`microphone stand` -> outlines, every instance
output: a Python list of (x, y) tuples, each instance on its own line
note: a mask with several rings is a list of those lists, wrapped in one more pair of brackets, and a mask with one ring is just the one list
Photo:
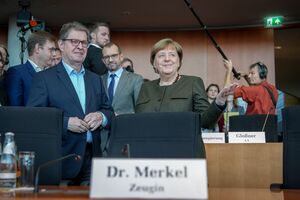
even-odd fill
[(130, 145), (131, 144), (124, 144), (123, 148), (121, 150), (122, 155), (127, 158), (131, 158)]
[(34, 189), (34, 193), (38, 193), (39, 191), (39, 177), (40, 169), (46, 167), (55, 163), (71, 157), (75, 157), (75, 159), (81, 159), (80, 155), (75, 154), (73, 153), (74, 154), (69, 154), (67, 155), (54, 160), (49, 161), (39, 166), (36, 172), (35, 181)]
[[(222, 59), (228, 60), (227, 56), (224, 53), (211, 34), (207, 29), (207, 28), (203, 23), (202, 21), (196, 13), (191, 5), (188, 0), (184, 0), (184, 1), (188, 7), (191, 11), (192, 13), (199, 23), (204, 30), (207, 35), (213, 44), (214, 46), (222, 56), (224, 58)], [(240, 78), (240, 73), (237, 72), (233, 66), (232, 70), (234, 77), (239, 80)]]

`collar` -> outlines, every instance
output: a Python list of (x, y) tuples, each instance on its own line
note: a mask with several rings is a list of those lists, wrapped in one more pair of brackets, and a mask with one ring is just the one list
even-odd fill
[(115, 74), (119, 79), (121, 77), (123, 70), (123, 68), (121, 67), (116, 71), (114, 72), (108, 71), (108, 76), (109, 78), (111, 74)]
[(28, 59), (28, 60), (33, 67), (36, 72), (39, 72), (43, 70), (43, 68), (38, 66), (37, 64), (32, 61), (33, 60)]
[(82, 64), (80, 71), (78, 72), (73, 68), (62, 60), (62, 63), (67, 72), (69, 76), (73, 74), (83, 74), (83, 75), (85, 74), (85, 70)]
[(97, 48), (102, 49), (99, 45), (92, 43), (90, 43), (89, 46), (93, 46)]

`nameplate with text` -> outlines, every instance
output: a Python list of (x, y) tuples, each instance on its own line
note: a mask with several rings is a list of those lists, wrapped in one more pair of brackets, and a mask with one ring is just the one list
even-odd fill
[(90, 192), (90, 198), (124, 198), (179, 199), (208, 199), (207, 167), (205, 159), (112, 159), (99, 158), (93, 159), (92, 166), (92, 172)]
[(204, 143), (225, 143), (225, 134), (223, 133), (202, 133), (202, 138)]
[(266, 143), (265, 134), (265, 132), (229, 132), (228, 135), (228, 142), (231, 143)]

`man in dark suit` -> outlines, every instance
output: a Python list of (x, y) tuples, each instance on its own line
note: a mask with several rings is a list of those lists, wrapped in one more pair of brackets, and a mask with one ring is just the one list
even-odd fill
[(103, 127), (109, 127), (113, 116), (113, 111), (109, 103), (99, 76), (85, 69), (82, 64), (86, 56), (88, 43), (88, 28), (77, 22), (72, 22), (63, 25), (61, 29), (58, 44), (62, 54), (62, 62), (55, 66), (37, 74), (33, 81), (30, 95), (27, 106), (32, 106), (53, 107), (62, 109), (64, 114), (62, 144), (63, 155), (67, 155), (73, 153), (80, 155), (82, 159), (76, 161), (73, 159), (68, 159), (62, 163), (62, 171), (63, 179), (71, 180), (74, 185), (84, 185), (89, 184), (91, 168), (91, 161), (93, 156), (101, 156), (100, 144), (101, 140), (100, 135), (100, 129)]
[(102, 22), (98, 22), (93, 25), (90, 30), (91, 32), (90, 34), (91, 42), (88, 48), (88, 50), (86, 58), (83, 64), (84, 64), (85, 68), (90, 70), (101, 76), (102, 75), (106, 73), (107, 71), (106, 65), (103, 63), (102, 58), (102, 50), (103, 46), (110, 42), (110, 32), (108, 24)]
[[(106, 92), (116, 115), (122, 114), (135, 113), (135, 104), (137, 100), (141, 86), (143, 82), (143, 77), (140, 75), (126, 71), (121, 65), (123, 59), (123, 55), (120, 48), (117, 44), (110, 42), (103, 47), (103, 60), (107, 67), (108, 71), (105, 75), (101, 76), (104, 86)], [(104, 151), (106, 147), (108, 142), (108, 132), (102, 134), (102, 142), (101, 146)]]
[(25, 106), (27, 102), (32, 81), (33, 76), (38, 72), (41, 71), (47, 67), (51, 66), (52, 51), (55, 49), (55, 44), (56, 38), (49, 33), (44, 31), (40, 31), (33, 33), (29, 36), (27, 44), (27, 48), (29, 57), (28, 61), (24, 64), (19, 65), (10, 67), (5, 76), (5, 81), (9, 103), (10, 106)]

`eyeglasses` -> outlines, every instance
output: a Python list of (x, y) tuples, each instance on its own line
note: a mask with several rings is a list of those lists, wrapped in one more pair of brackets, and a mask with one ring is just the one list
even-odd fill
[(88, 44), (89, 44), (88, 41), (84, 40), (72, 39), (61, 39), (64, 41), (70, 41), (72, 45), (76, 47), (81, 43), (81, 44), (83, 48), (87, 48)]
[(115, 54), (109, 55), (106, 56), (103, 56), (103, 60), (106, 62), (107, 62), (111, 59), (116, 60), (119, 55), (119, 53)]

